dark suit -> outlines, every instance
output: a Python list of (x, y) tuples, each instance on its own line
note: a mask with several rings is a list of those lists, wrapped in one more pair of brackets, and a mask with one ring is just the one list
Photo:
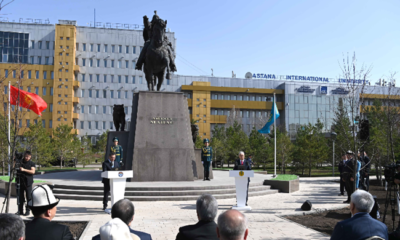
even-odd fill
[(218, 240), (217, 231), (216, 233), (217, 224), (213, 221), (209, 222), (209, 221), (200, 221), (194, 225), (189, 225), (179, 228), (179, 232), (176, 237), (176, 240)]
[(340, 171), (340, 192), (343, 196), (344, 195), (344, 191), (345, 183), (343, 180), (343, 173), (345, 165), (345, 161), (341, 160), (339, 163), (338, 168), (339, 173)]
[[(244, 159), (243, 164), (245, 166), (245, 170), (251, 170), (251, 163), (252, 165), (251, 159)], [(242, 165), (240, 159), (237, 159), (235, 163), (234, 169), (232, 170), (238, 170), (238, 166), (241, 165)], [(246, 204), (247, 206), (248, 196), (248, 192), (249, 188), (250, 178), (248, 178), (247, 190), (246, 195)]]
[[(108, 197), (110, 194), (110, 186), (109, 179), (105, 178), (102, 178), (102, 182), (104, 186), (103, 203), (104, 206), (107, 206), (108, 201)], [(120, 168), (120, 166), (118, 162), (114, 161), (114, 167), (112, 167), (111, 161), (107, 160), (103, 162), (102, 166), (102, 170), (103, 172), (108, 171), (112, 171), (116, 169), (116, 168)]]
[(367, 213), (358, 213), (351, 218), (337, 223), (335, 227), (332, 235), (330, 240), (359, 240), (368, 238), (374, 236), (378, 236), (387, 240), (388, 238), (388, 230), (385, 224), (379, 221), (374, 219)]
[(34, 218), (32, 221), (26, 224), (26, 240), (72, 240), (74, 239), (72, 234), (67, 226), (52, 222), (49, 220), (42, 218)]
[[(143, 232), (133, 230), (130, 228), (129, 228), (131, 233), (135, 234), (136, 235), (142, 240), (152, 240), (151, 235)], [(95, 235), (97, 236), (92, 237), (92, 240), (101, 240), (101, 239), (100, 235)]]

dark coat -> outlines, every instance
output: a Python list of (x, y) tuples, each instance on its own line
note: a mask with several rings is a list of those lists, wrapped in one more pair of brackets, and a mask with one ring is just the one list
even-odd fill
[(213, 221), (209, 222), (210, 221), (200, 221), (194, 225), (189, 225), (179, 228), (179, 232), (176, 237), (176, 240), (218, 240), (216, 229), (217, 228), (217, 224)]
[[(152, 240), (151, 235), (143, 232), (133, 230), (130, 228), (129, 228), (131, 233), (135, 234), (136, 235), (142, 240)], [(97, 236), (92, 237), (92, 240), (101, 240), (101, 239), (100, 235), (95, 235)]]
[(377, 220), (372, 218), (368, 213), (358, 213), (351, 218), (337, 223), (335, 227), (332, 235), (330, 240), (360, 240), (368, 238), (374, 236), (378, 236), (388, 240), (388, 230), (385, 224)]
[(52, 222), (49, 220), (42, 218), (34, 218), (32, 221), (26, 224), (26, 240), (72, 240), (74, 239), (72, 234), (67, 226)]
[(338, 171), (341, 173), (343, 173), (345, 165), (345, 164), (342, 159), (339, 163), (338, 167)]
[[(247, 159), (245, 159), (243, 163), (245, 166), (245, 170), (251, 170), (251, 160)], [(238, 159), (235, 161), (235, 165), (233, 170), (238, 170), (238, 166), (240, 165), (240, 159)]]
[[(113, 171), (117, 168), (120, 168), (120, 164), (116, 161), (114, 161), (114, 168), (112, 168), (112, 166), (109, 160), (108, 159), (102, 163), (102, 172), (109, 171)], [(102, 178), (102, 183), (109, 183), (109, 179), (105, 178)]]

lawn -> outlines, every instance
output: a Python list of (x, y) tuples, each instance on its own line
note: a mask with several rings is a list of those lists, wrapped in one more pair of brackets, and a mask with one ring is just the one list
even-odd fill
[(283, 174), (278, 175), (276, 178), (272, 178), (271, 180), (286, 181), (294, 180), (298, 178), (297, 177), (296, 175)]
[[(8, 182), (9, 181), (9, 177), (7, 176), (0, 176), (0, 180)], [(38, 183), (45, 182), (47, 181), (38, 180), (34, 180), (34, 183)], [(14, 183), (15, 181), (15, 177), (13, 181)]]

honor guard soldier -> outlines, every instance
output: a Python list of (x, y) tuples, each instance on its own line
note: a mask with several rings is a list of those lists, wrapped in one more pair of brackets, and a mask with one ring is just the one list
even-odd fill
[(116, 157), (115, 161), (119, 163), (120, 164), (122, 163), (123, 157), (123, 150), (122, 146), (118, 145), (118, 139), (119, 138), (115, 137), (113, 138), (114, 146), (111, 146), (110, 152), (111, 152), (115, 153)]
[(203, 181), (207, 180), (210, 181), (209, 176), (209, 170), (212, 160), (212, 147), (209, 146), (209, 139), (204, 139), (203, 142), (204, 143), (204, 147), (202, 148), (202, 152), (201, 157), (202, 155), (202, 161), (204, 169), (204, 177)]

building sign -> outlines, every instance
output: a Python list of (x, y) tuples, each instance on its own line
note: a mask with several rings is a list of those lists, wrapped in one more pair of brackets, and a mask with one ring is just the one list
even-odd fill
[[(257, 73), (251, 74), (249, 71), (246, 76), (252, 76), (253, 79), (257, 79), (276, 80), (299, 81), (321, 82), (330, 83), (336, 82), (343, 83), (348, 83), (363, 84), (365, 83), (366, 85), (371, 83), (367, 80), (362, 80), (356, 79), (358, 80), (340, 79), (330, 78), (311, 76), (288, 75), (279, 75), (273, 74)], [(250, 77), (245, 77), (248, 78)]]
[(296, 90), (298, 91), (296, 92), (301, 93), (312, 93), (316, 90), (314, 89), (312, 89), (308, 86), (302, 86)]
[(346, 95), (350, 92), (347, 90), (346, 90), (343, 88), (337, 87), (339, 88), (337, 88), (333, 90), (332, 89), (332, 94), (339, 94)]
[(173, 119), (171, 118), (157, 117), (153, 117), (150, 121), (151, 124), (160, 124), (164, 125), (165, 124), (169, 125), (173, 124)]
[(327, 86), (321, 86), (320, 89), (320, 94), (327, 94)]

